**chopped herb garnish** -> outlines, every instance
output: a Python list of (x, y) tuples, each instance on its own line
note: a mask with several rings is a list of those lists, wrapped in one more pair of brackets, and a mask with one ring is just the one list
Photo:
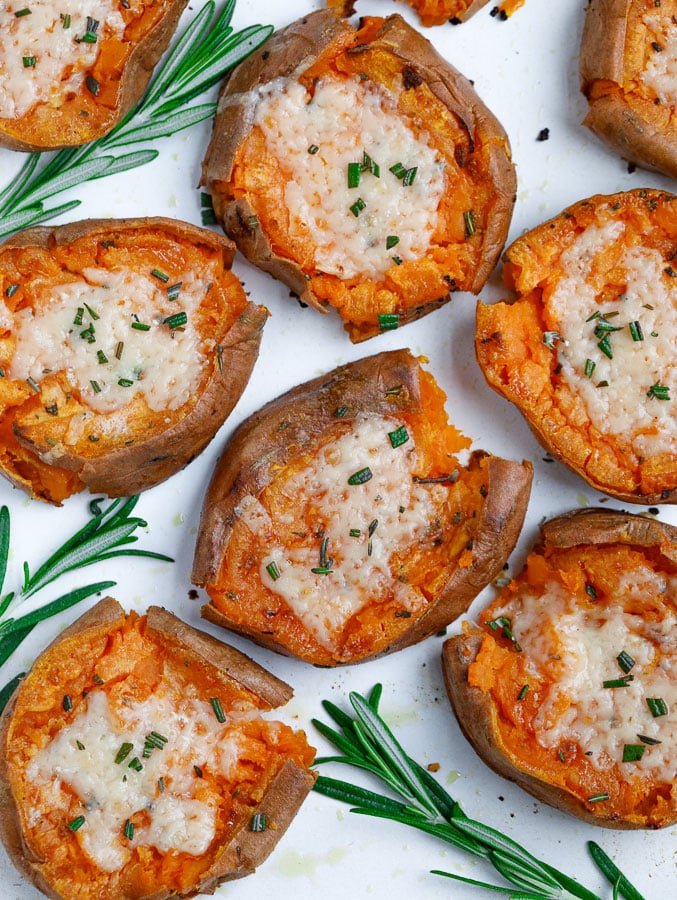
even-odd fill
[(348, 411), (348, 406), (340, 406), (342, 407), (338, 407), (335, 413), (336, 417), (341, 418), (345, 416)]
[(18, 18), (26, 16), (31, 14), (31, 10), (28, 8), (24, 8), (20, 10), (19, 10), (14, 13), (15, 17)]
[(521, 701), (525, 698), (527, 694), (529, 689), (529, 685), (525, 684), (521, 689), (516, 700)]
[(167, 324), (170, 329), (175, 329), (187, 325), (187, 314), (184, 310), (169, 316), (164, 319), (164, 324)]
[(399, 329), (399, 313), (380, 313), (378, 316), (378, 323), (380, 331)]
[(85, 745), (80, 740), (76, 740), (76, 745), (79, 750), (85, 750)]
[(400, 239), (397, 235), (390, 235), (386, 237), (386, 249), (388, 250), (395, 246), (399, 243)]
[(131, 324), (132, 329), (144, 331), (149, 331), (151, 327), (150, 325), (137, 321), (133, 321)]
[(655, 384), (650, 387), (646, 394), (647, 397), (665, 401), (670, 400), (669, 387), (656, 382)]
[(130, 387), (134, 384), (133, 380), (126, 378), (120, 378), (117, 382), (119, 386), (124, 387)]
[(8, 285), (5, 291), (6, 297), (11, 298), (14, 294), (18, 290), (20, 285), (17, 283), (13, 283)]
[(591, 378), (593, 374), (596, 367), (596, 363), (592, 360), (588, 358), (585, 363), (585, 370), (584, 370), (586, 377)]
[(595, 336), (599, 338), (601, 337), (606, 333), (614, 333), (623, 329), (619, 326), (613, 326), (607, 319), (617, 316), (617, 313), (609, 313), (605, 316), (598, 316), (596, 325), (594, 331)]
[(60, 18), (62, 22), (63, 29), (67, 29), (70, 28), (71, 22), (71, 14), (60, 14)]
[(588, 803), (595, 803), (608, 800), (609, 798), (609, 794), (605, 792), (602, 792), (588, 797)]
[(475, 234), (476, 230), (475, 214), (473, 210), (468, 210), (463, 213), (463, 216), (465, 228), (465, 236), (466, 238), (470, 237)]
[(124, 347), (124, 342), (121, 341), (117, 343), (115, 351), (115, 355), (116, 359), (120, 360), (121, 359)]
[(432, 484), (455, 483), (458, 479), (460, 473), (458, 469), (457, 469), (446, 475), (435, 477), (429, 477), (413, 476), (412, 480), (414, 483), (423, 484)]
[(611, 347), (609, 334), (605, 334), (603, 338), (598, 342), (598, 347), (609, 359), (613, 359), (613, 353)]
[(565, 755), (562, 749), (559, 749), (557, 754), (560, 761), (563, 763), (565, 762)]
[(560, 340), (560, 334), (556, 331), (547, 331), (543, 332), (542, 339), (543, 343), (550, 349), (555, 349), (556, 342)]
[(58, 405), (55, 403), (53, 403), (48, 406), (44, 407), (46, 413), (50, 415), (54, 416), (58, 415)]
[(634, 680), (634, 675), (628, 674), (624, 676), (616, 679), (610, 679), (603, 681), (603, 687), (612, 689), (615, 688), (623, 688), (628, 686), (630, 682)]
[(314, 144), (313, 144), (308, 147), (308, 153), (312, 155), (314, 155), (318, 153), (320, 149), (318, 145)]
[(653, 717), (655, 718), (668, 714), (668, 708), (666, 702), (661, 698), (647, 698), (646, 702)]
[(94, 392), (94, 393), (98, 393), (102, 390), (98, 382), (94, 380), (90, 380), (90, 384)]
[(279, 569), (275, 561), (271, 561), (266, 567), (266, 570), (273, 581), (278, 580), (281, 576)]
[(522, 648), (517, 641), (512, 630), (512, 624), (510, 619), (505, 616), (501, 616), (486, 623), (488, 627), (495, 631), (500, 628), (502, 636), (511, 642), (517, 652), (521, 652)]
[(151, 271), (151, 275), (163, 282), (166, 283), (169, 281), (169, 276), (161, 270), (155, 268)]
[(361, 530), (356, 528), (351, 528), (349, 531), (349, 535), (352, 537), (359, 537), (361, 534)]
[(399, 179), (403, 179), (407, 169), (399, 162), (390, 167), (389, 171), (395, 175)]
[(99, 364), (104, 364), (108, 363), (108, 359), (106, 355), (103, 350), (98, 350), (97, 353), (97, 357)]
[(85, 82), (87, 88), (93, 96), (98, 96), (100, 89), (100, 82), (96, 80), (93, 76), (87, 74)]
[(636, 320), (631, 322), (628, 325), (633, 341), (643, 341), (644, 337), (640, 322)]
[(592, 599), (595, 600), (597, 599), (597, 592), (594, 586), (590, 582), (586, 582), (585, 587), (586, 594)]
[(409, 186), (414, 183), (415, 178), (417, 173), (417, 167), (412, 167), (407, 169), (402, 179), (403, 186)]
[(85, 817), (81, 815), (77, 817), (72, 820), (67, 824), (67, 828), (72, 832), (76, 832), (85, 822)]
[(362, 171), (368, 171), (377, 178), (380, 177), (380, 167), (367, 153), (363, 151), (363, 159), (361, 167)]
[(647, 747), (642, 744), (637, 745), (625, 744), (623, 748), (622, 761), (625, 762), (635, 762), (641, 760)]
[(182, 282), (177, 282), (166, 289), (167, 298), (169, 301), (173, 301), (177, 299), (180, 293), (182, 286)]
[(250, 824), (250, 830), (254, 832), (261, 832), (265, 831), (267, 826), (266, 815), (263, 813), (257, 813), (252, 816)]
[(219, 698), (215, 697), (209, 699), (216, 718), (219, 723), (225, 723), (226, 717), (221, 705)]
[(84, 303), (84, 306), (92, 319), (97, 320), (101, 317), (86, 303)]
[(165, 745), (168, 741), (168, 738), (159, 733), (154, 730), (147, 735), (145, 739), (145, 743), (150, 746), (157, 749), (163, 749)]
[(203, 770), (196, 764), (193, 766), (196, 777), (201, 778), (203, 778)]
[(360, 182), (362, 167), (360, 163), (350, 162), (352, 163), (348, 163), (347, 179), (348, 189), (357, 188)]
[(67, 694), (63, 696), (62, 706), (64, 711), (68, 712), (72, 710), (73, 706), (71, 696)]
[(388, 433), (388, 437), (393, 448), (398, 448), (409, 440), (409, 435), (406, 427), (403, 425), (393, 431)]
[(379, 520), (376, 519), (372, 520), (368, 528), (368, 536), (371, 538), (375, 532), (378, 526), (378, 521)]
[(40, 392), (40, 388), (37, 382), (33, 378), (29, 376), (26, 380), (28, 384), (34, 392), (38, 393)]
[(661, 741), (651, 737), (639, 734), (638, 733), (637, 738), (643, 743), (650, 746), (661, 744)]
[(319, 566), (317, 567), (312, 567), (310, 571), (314, 574), (323, 575), (329, 575), (333, 573), (333, 569), (328, 566)]
[(369, 467), (364, 467), (351, 475), (348, 479), (348, 485), (361, 485), (369, 481), (373, 477), (373, 473)]
[(128, 765), (128, 767), (138, 772), (143, 771), (143, 766), (141, 762), (138, 757), (134, 757)]
[(157, 784), (159, 793), (164, 793), (165, 789), (165, 784), (164, 777), (161, 776), (158, 780)]
[(402, 265), (403, 261), (401, 257), (399, 256), (393, 256), (392, 259), (396, 266), (397, 265)]
[(635, 664), (635, 660), (625, 651), (621, 651), (616, 658), (619, 665), (623, 672), (628, 673), (633, 668)]
[(26, 68), (35, 67), (37, 62), (37, 57), (33, 56), (25, 56), (21, 59), (23, 59), (23, 66)]
[(128, 840), (132, 840), (134, 835), (134, 824), (131, 820), (127, 819), (124, 826), (124, 835)]
[(350, 207), (350, 212), (354, 215), (352, 216), (358, 217), (361, 211), (365, 210), (366, 204), (362, 198), (358, 198)]

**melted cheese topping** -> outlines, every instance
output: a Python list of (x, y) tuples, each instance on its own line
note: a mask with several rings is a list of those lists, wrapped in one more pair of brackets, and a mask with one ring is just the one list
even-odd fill
[[(36, 103), (54, 101), (59, 102), (69, 94), (81, 90), (87, 72), (95, 63), (99, 50), (99, 42), (104, 36), (122, 38), (125, 26), (117, 0), (69, 0), (59, 5), (43, 0), (0, 0), (0, 118), (21, 118)], [(87, 33), (88, 18), (99, 23), (96, 29), (97, 41), (91, 43), (80, 39)], [(30, 10), (29, 14), (16, 15), (26, 9)], [(35, 58), (34, 64), (24, 63)]]
[[(588, 227), (562, 255), (563, 275), (546, 301), (561, 339), (556, 345), (563, 379), (584, 402), (590, 421), (602, 433), (632, 436), (632, 446), (638, 456), (677, 452), (677, 360), (675, 354), (675, 335), (677, 331), (677, 279), (666, 276), (666, 263), (657, 250), (637, 246), (627, 249), (614, 269), (614, 282), (623, 281), (626, 287), (618, 301), (600, 303), (597, 297), (600, 271), (605, 271), (601, 256), (614, 243), (623, 244), (625, 225), (621, 222), (612, 222), (605, 225)], [(611, 360), (599, 348), (600, 337), (595, 333), (599, 318), (589, 318), (597, 313), (619, 330), (607, 333), (612, 354)], [(665, 400), (648, 394), (654, 384), (666, 388), (669, 399)], [(638, 322), (644, 339), (634, 340), (629, 325)], [(584, 375), (588, 359), (595, 363), (593, 378)], [(600, 382), (608, 382), (607, 386), (598, 387)]]
[[(269, 514), (259, 501), (249, 496), (239, 508), (238, 513), (248, 528), (260, 538), (267, 551), (260, 564), (260, 577), (265, 586), (284, 599), (312, 635), (325, 647), (333, 649), (345, 623), (375, 597), (395, 600), (407, 612), (422, 607), (423, 599), (417, 589), (398, 580), (391, 570), (391, 559), (422, 539), (430, 526), (446, 492), (440, 486), (415, 484), (412, 479), (418, 456), (412, 438), (395, 449), (387, 436), (402, 424), (391, 418), (372, 416), (357, 419), (352, 430), (324, 447), (311, 464), (286, 480), (283, 490), (301, 512), (307, 507), (323, 510), (328, 575), (312, 571), (320, 566), (320, 540), (311, 534), (309, 544), (289, 550), (277, 541)], [(349, 485), (348, 478), (366, 467), (373, 476), (363, 484)]]
[[(18, 343), (8, 371), (11, 377), (20, 380), (31, 378), (38, 385), (48, 371), (66, 371), (70, 383), (80, 391), (83, 402), (98, 413), (109, 413), (128, 405), (139, 393), (153, 411), (174, 410), (188, 401), (200, 381), (208, 350), (194, 324), (194, 315), (209, 288), (208, 273), (200, 280), (190, 273), (183, 274), (178, 299), (170, 301), (167, 295), (167, 286), (154, 277), (125, 269), (111, 271), (93, 267), (84, 269), (80, 279), (47, 288), (49, 295), (40, 297), (37, 314), (28, 306), (15, 314), (13, 328)], [(180, 330), (173, 330), (164, 322), (165, 318), (183, 311), (187, 313), (187, 324)], [(148, 331), (133, 327), (135, 323), (150, 326)]]
[[(174, 851), (198, 856), (206, 852), (216, 832), (216, 798), (197, 798), (198, 789), (204, 793), (204, 782), (196, 776), (194, 766), (220, 772), (227, 778), (245, 750), (241, 737), (233, 730), (233, 713), (223, 725), (218, 722), (209, 702), (187, 695), (178, 709), (174, 701), (162, 696), (150, 696), (146, 701), (111, 707), (104, 691), (91, 691), (83, 710), (31, 759), (26, 772), (37, 794), (31, 813), (32, 825), (37, 825), (42, 808), (69, 810), (69, 793), (74, 793), (82, 802), (85, 821), (76, 833), (84, 851), (99, 868), (110, 873), (119, 870), (130, 859), (132, 847), (152, 846), (162, 853)], [(154, 731), (168, 739), (164, 747), (142, 757), (146, 736)], [(132, 840), (124, 837), (125, 822), (140, 811), (145, 811), (145, 826), (136, 828)], [(134, 746), (121, 763), (114, 762), (123, 742)], [(140, 762), (140, 771), (128, 764), (135, 759)], [(159, 779), (164, 779), (164, 792), (158, 788)]]
[[(285, 187), (285, 204), (290, 213), (291, 229), (313, 243), (315, 268), (347, 279), (361, 274), (376, 279), (392, 267), (395, 255), (404, 261), (419, 259), (428, 249), (437, 218), (437, 208), (444, 190), (444, 165), (428, 144), (425, 132), (414, 133), (397, 112), (397, 98), (381, 87), (354, 79), (319, 81), (312, 97), (298, 81), (278, 80), (260, 89), (260, 99), (255, 109), (254, 122), (263, 130), (269, 150), (291, 175)], [(362, 171), (358, 187), (348, 188), (348, 165), (363, 162), (364, 152), (380, 167), (379, 178), (369, 171)], [(398, 163), (406, 169), (417, 167), (413, 183), (407, 186), (389, 170)], [(388, 236), (400, 238), (395, 246), (388, 248), (386, 241)], [(355, 214), (350, 209), (358, 200), (365, 206)]]
[[(642, 82), (652, 90), (663, 103), (669, 105), (674, 109), (677, 105), (677, 24), (673, 21), (673, 17), (649, 15), (643, 20), (648, 32), (647, 39), (648, 46), (645, 67), (640, 76)], [(661, 48), (660, 52), (650, 45), (654, 43)]]
[[(622, 761), (624, 745), (640, 745), (638, 734), (661, 742), (646, 746), (641, 760), (623, 764), (621, 771), (631, 778), (642, 772), (657, 780), (672, 782), (675, 774), (677, 739), (677, 648), (674, 637), (677, 626), (677, 578), (664, 578), (647, 567), (621, 576), (615, 588), (627, 599), (626, 608), (640, 611), (633, 614), (615, 603), (581, 605), (574, 600), (558, 582), (551, 582), (545, 593), (533, 592), (523, 585), (519, 598), (495, 613), (511, 618), (513, 633), (524, 654), (528, 673), (554, 679), (551, 688), (539, 691), (545, 695), (535, 721), (537, 741), (546, 748), (554, 748), (564, 741), (576, 741), (600, 770)], [(627, 687), (604, 688), (602, 683), (624, 676), (616, 658), (623, 650), (635, 660)], [(666, 605), (659, 609), (655, 604), (644, 617), (642, 601), (649, 590), (663, 594)], [(646, 698), (661, 699), (667, 704), (669, 714), (653, 717)]]

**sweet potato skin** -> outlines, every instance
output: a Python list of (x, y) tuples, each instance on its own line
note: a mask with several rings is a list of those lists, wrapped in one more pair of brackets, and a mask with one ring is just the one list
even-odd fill
[(41, 152), (81, 145), (102, 137), (118, 124), (143, 95), (154, 68), (169, 44), (188, 0), (162, 0), (163, 9), (157, 21), (140, 40), (134, 42), (120, 73), (115, 88), (115, 98), (112, 106), (107, 109), (98, 106), (99, 115), (95, 116), (90, 110), (86, 117), (71, 103), (65, 101), (60, 105), (40, 104), (37, 113), (19, 120), (0, 119), (0, 147), (27, 152)]
[(654, 103), (654, 98), (639, 86), (638, 76), (645, 62), (644, 42), (649, 43), (638, 21), (641, 11), (656, 11), (654, 0), (592, 0), (586, 11), (579, 65), (581, 90), (589, 100), (589, 110), (583, 123), (623, 158), (644, 168), (657, 171), (672, 177), (677, 176), (677, 132), (665, 107)]
[[(596, 195), (576, 203), (557, 216), (517, 238), (503, 255), (503, 282), (518, 295), (498, 304), (478, 304), (475, 343), (476, 355), (489, 386), (518, 406), (535, 437), (551, 454), (600, 491), (629, 503), (677, 503), (674, 457), (667, 453), (643, 458), (634, 451), (630, 440), (612, 433), (603, 434), (591, 424), (587, 411), (570, 413), (571, 400), (565, 397), (558, 369), (558, 354), (543, 343), (547, 328), (548, 300), (560, 275), (562, 250), (586, 229), (616, 221), (628, 224), (635, 246), (657, 248), (668, 259), (672, 253), (675, 196), (661, 191), (640, 189), (606, 196)], [(608, 268), (605, 276), (613, 286), (613, 271)], [(664, 272), (671, 277), (668, 261)]]
[[(239, 426), (218, 462), (204, 500), (192, 573), (192, 582), (207, 588), (218, 583), (220, 571), (237, 516), (237, 507), (246, 495), (259, 496), (276, 474), (296, 457), (317, 447), (318, 436), (336, 426), (336, 407), (347, 406), (353, 416), (354, 411), (393, 416), (420, 408), (419, 366), (409, 350), (396, 350), (361, 359), (299, 386), (271, 402)], [(262, 645), (288, 655), (296, 655), (323, 666), (357, 662), (395, 652), (429, 637), (465, 611), (479, 591), (500, 572), (519, 535), (530, 493), (532, 474), (531, 464), (508, 461), (478, 451), (471, 455), (468, 471), (483, 470), (487, 490), (479, 510), (470, 563), (449, 572), (445, 585), (424, 613), (412, 621), (388, 646), (352, 659), (326, 654), (320, 659), (307, 648), (293, 651), (274, 636), (230, 619), (211, 602), (202, 607), (202, 616), (216, 624), (242, 633)], [(387, 393), (394, 384), (401, 387), (396, 393)]]
[[(256, 810), (273, 826), (256, 834), (243, 825), (223, 848), (214, 864), (187, 893), (162, 888), (147, 894), (138, 900), (164, 900), (171, 896), (189, 897), (197, 893), (213, 893), (222, 882), (250, 875), (268, 857), (294, 817), (314, 783), (315, 773), (287, 760), (267, 788)], [(223, 672), (261, 699), (263, 708), (275, 708), (287, 702), (293, 694), (291, 687), (268, 672), (244, 654), (185, 623), (163, 608), (149, 607), (147, 627), (164, 641), (192, 651), (201, 661)], [(24, 840), (21, 816), (8, 776), (7, 744), (12, 724), (12, 714), (22, 688), (21, 682), (3, 711), (0, 729), (0, 806), (5, 812), (0, 823), (0, 836), (14, 865), (27, 879), (52, 900), (69, 900), (44, 878), (39, 859), (34, 857)], [(125, 612), (117, 601), (109, 597), (102, 600), (59, 635), (35, 662), (38, 667), (48, 655), (77, 652), (83, 638), (106, 635), (124, 624)]]
[[(164, 480), (184, 467), (203, 450), (230, 413), (244, 390), (257, 358), (263, 327), (268, 316), (266, 308), (247, 301), (240, 315), (223, 337), (220, 353), (211, 361), (208, 376), (197, 399), (186, 412), (163, 427), (158, 424), (141, 439), (102, 454), (96, 452), (96, 444), (91, 445), (91, 453), (81, 452), (74, 446), (49, 447), (39, 446), (15, 424), (14, 430), (19, 443), (37, 460), (45, 466), (60, 470), (69, 485), (65, 494), (60, 494), (38, 480), (24, 477), (20, 472), (5, 468), (3, 474), (16, 486), (43, 500), (59, 503), (64, 497), (85, 487), (94, 492), (103, 492), (109, 496), (128, 496), (144, 490)], [(203, 229), (177, 220), (157, 217), (141, 219), (86, 220), (61, 226), (32, 228), (13, 236), (0, 248), (0, 267), (3, 254), (24, 247), (48, 254), (56, 248), (65, 247), (84, 236), (106, 241), (118, 233), (132, 234), (136, 231), (152, 231), (166, 236), (168, 240), (188, 241), (220, 254), (225, 269), (229, 269), (236, 249), (230, 241)]]
[[(625, 816), (605, 814), (602, 807), (585, 802), (564, 786), (551, 783), (544, 772), (528, 760), (511, 758), (501, 738), (497, 708), (490, 695), (478, 686), (469, 684), (467, 671), (478, 656), (484, 639), (483, 632), (469, 628), (465, 632), (447, 639), (442, 648), (442, 666), (445, 685), (452, 709), (466, 738), (486, 764), (500, 775), (513, 782), (541, 801), (588, 823), (615, 829), (655, 828), (670, 825), (672, 821), (647, 821), (630, 809)], [(673, 569), (677, 561), (677, 528), (645, 517), (598, 508), (571, 511), (541, 525), (540, 546), (547, 548), (574, 548), (617, 543), (644, 548), (656, 553)]]
[[(306, 68), (333, 45), (347, 42), (355, 33), (349, 22), (338, 20), (330, 10), (319, 10), (275, 33), (263, 47), (235, 69), (222, 89), (211, 141), (203, 165), (202, 180), (211, 194), (216, 213), (226, 232), (249, 260), (287, 285), (305, 303), (324, 313), (332, 303), (319, 294), (322, 286), (313, 286), (312, 269), (276, 250), (264, 228), (260, 227), (250, 198), (240, 190), (231, 195), (231, 187), (238, 150), (251, 132), (250, 93), (275, 79), (289, 77), (300, 68)], [(450, 299), (450, 291), (461, 290), (478, 293), (488, 278), (504, 245), (515, 200), (516, 177), (507, 136), (497, 119), (480, 100), (469, 81), (437, 53), (429, 42), (396, 14), (385, 19), (367, 44), (352, 48), (351, 55), (379, 51), (390, 60), (389, 65), (405, 73), (411, 85), (424, 84), (458, 122), (471, 148), (464, 158), (463, 167), (475, 167), (494, 189), (484, 214), (486, 220), (471, 239), (480, 241), (470, 271), (449, 271), (440, 281), (438, 297), (398, 307), (399, 326), (422, 317)], [(381, 332), (376, 315), (368, 322), (345, 321), (344, 326), (352, 342), (360, 342)]]

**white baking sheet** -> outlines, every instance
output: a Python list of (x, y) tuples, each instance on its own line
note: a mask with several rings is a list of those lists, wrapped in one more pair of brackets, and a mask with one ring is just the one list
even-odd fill
[[(286, 289), (238, 258), (235, 267), (254, 299), (271, 309), (258, 364), (239, 405), (206, 452), (183, 472), (143, 495), (136, 510), (150, 523), (141, 545), (173, 555), (174, 565), (142, 560), (113, 562), (77, 575), (72, 586), (110, 577), (119, 583), (112, 592), (126, 608), (144, 609), (151, 603), (164, 605), (191, 623), (218, 633), (199, 619), (201, 600), (189, 599), (192, 555), (202, 496), (221, 447), (237, 424), (267, 400), (295, 384), (346, 361), (402, 345), (428, 357), (431, 370), (447, 393), (449, 416), (480, 448), (516, 459), (530, 459), (536, 472), (523, 538), (511, 560), (514, 570), (532, 541), (542, 518), (601, 502), (610, 507), (621, 506), (599, 495), (557, 462), (548, 462), (517, 411), (487, 388), (473, 354), (474, 297), (457, 293), (451, 304), (420, 321), (355, 348), (349, 342), (336, 318), (300, 308)], [(411, 754), (424, 763), (440, 763), (439, 777), (472, 816), (504, 830), (547, 861), (567, 871), (606, 899), (612, 892), (587, 857), (585, 842), (594, 838), (615, 858), (648, 900), (672, 900), (677, 894), (675, 828), (656, 833), (608, 831), (585, 825), (539, 803), (486, 768), (461, 735), (448, 706), (439, 667), (439, 637), (383, 660), (338, 670), (317, 670), (221, 632), (224, 637), (295, 686), (295, 696), (282, 715), (292, 724), (306, 728), (313, 743), (327, 751), (310, 723), (326, 697), (342, 704), (350, 689), (366, 693), (377, 680), (384, 684), (382, 710)], [(529, 0), (508, 22), (490, 17), (490, 4), (465, 25), (425, 29), (425, 35), (466, 75), (509, 132), (520, 179), (510, 240), (585, 196), (643, 186), (675, 189), (672, 180), (638, 170), (634, 174), (581, 125), (586, 105), (578, 90), (577, 58), (586, 0)], [(240, 900), (264, 896), (295, 900), (361, 898), (469, 898), (481, 892), (429, 875), (429, 869), (445, 869), (471, 877), (493, 875), (487, 868), (432, 839), (392, 823), (353, 816), (346, 807), (312, 793), (275, 852), (253, 877), (222, 886), (216, 894)], [(149, 166), (76, 189), (70, 195), (84, 200), (74, 217), (166, 215), (200, 224), (199, 169), (210, 131), (206, 124), (157, 143), (161, 156)], [(59, 509), (28, 500), (1, 481), (0, 501), (11, 509), (13, 532), (8, 588), (20, 585), (22, 560), (37, 565), (87, 517), (88, 495), (75, 496)], [(234, 22), (238, 28), (258, 21), (282, 26), (322, 5), (320, 0), (238, 0)], [(41, 626), (0, 672), (0, 683), (29, 666), (36, 653), (77, 615), (77, 608)], [(24, 883), (0, 848), (0, 896), (6, 900), (35, 900), (39, 892)], [(403, 4), (385, 0), (357, 0), (360, 13), (384, 15), (397, 11), (419, 28), (416, 16)], [(20, 166), (20, 156), (0, 150), (0, 180), (4, 184)], [(503, 294), (497, 272), (482, 295), (491, 300)], [(337, 777), (352, 777), (351, 771), (333, 766), (323, 770)], [(677, 523), (674, 507), (660, 509), (661, 519)], [(478, 609), (489, 600), (490, 589), (475, 601)], [(549, 128), (549, 141), (536, 141), (542, 128)], [(182, 22), (186, 23), (201, 3), (197, 0)]]

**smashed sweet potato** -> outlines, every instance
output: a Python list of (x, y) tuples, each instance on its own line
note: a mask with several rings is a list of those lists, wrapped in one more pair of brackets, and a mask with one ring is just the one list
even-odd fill
[(231, 242), (205, 229), (170, 219), (155, 218), (131, 220), (91, 220), (53, 228), (37, 227), (16, 235), (0, 247), (0, 471), (16, 486), (37, 498), (56, 504), (83, 488), (113, 496), (128, 496), (155, 485), (181, 469), (206, 446), (237, 402), (255, 363), (267, 310), (249, 302), (239, 281), (229, 268), (235, 251)]
[(206, 588), (211, 600), (201, 612), (209, 620), (243, 634), (272, 649), (323, 666), (353, 663), (399, 650), (436, 633), (466, 609), (480, 590), (500, 572), (516, 541), (525, 513), (532, 478), (531, 466), (476, 452), (461, 466), (456, 455), (470, 444), (447, 420), (443, 392), (408, 350), (396, 350), (353, 362), (289, 391), (243, 422), (225, 448), (204, 500), (193, 570), (193, 582)]
[(97, 0), (84, 13), (80, 10), (68, 11), (52, 4), (38, 3), (33, 6), (8, 5), (0, 14), (0, 144), (14, 150), (39, 152), (83, 144), (106, 135), (126, 114), (143, 94), (154, 67), (171, 39), (188, 0)]
[(249, 260), (288, 285), (302, 301), (321, 311), (336, 308), (352, 341), (360, 341), (409, 322), (437, 308), (454, 291), (478, 292), (487, 280), (505, 241), (515, 198), (516, 180), (506, 133), (463, 76), (438, 55), (429, 43), (399, 16), (364, 18), (358, 31), (325, 9), (311, 14), (280, 31), (235, 70), (222, 91), (212, 138), (203, 166), (203, 180), (211, 194), (217, 217)]
[(564, 515), (542, 525), (541, 542), (528, 558), (524, 568), (480, 616), (480, 628), (467, 626), (465, 632), (444, 642), (443, 657), (445, 680), (451, 703), (466, 737), (489, 766), (543, 801), (589, 822), (614, 828), (658, 828), (677, 823), (674, 783), (677, 724), (677, 694), (673, 674), (677, 656), (672, 636), (677, 602), (677, 528), (652, 519), (609, 510), (586, 509)]
[(677, 2), (670, 0), (593, 0), (587, 8), (580, 55), (580, 71), (581, 89), (589, 101), (589, 109), (583, 123), (626, 160), (649, 169), (653, 169), (673, 177), (677, 177), (677, 93), (675, 89), (673, 70), (677, 41)]
[(125, 613), (116, 601), (106, 598), (72, 625), (39, 657), (8, 703), (0, 733), (0, 800), (3, 810), (0, 834), (15, 866), (50, 898), (69, 900), (145, 900), (210, 893), (223, 881), (250, 874), (268, 856), (288, 826), (312, 786), (315, 776), (309, 769), (314, 753), (303, 734), (260, 714), (289, 701), (292, 689), (236, 650), (191, 627), (163, 609), (152, 606), (144, 617)]
[(636, 190), (607, 196), (598, 195), (571, 206), (560, 215), (519, 237), (504, 253), (504, 281), (517, 295), (512, 301), (477, 307), (476, 354), (489, 384), (520, 409), (537, 438), (554, 457), (562, 461), (600, 491), (633, 503), (674, 503), (677, 499), (677, 367), (675, 356), (677, 301), (677, 197), (656, 190)]

